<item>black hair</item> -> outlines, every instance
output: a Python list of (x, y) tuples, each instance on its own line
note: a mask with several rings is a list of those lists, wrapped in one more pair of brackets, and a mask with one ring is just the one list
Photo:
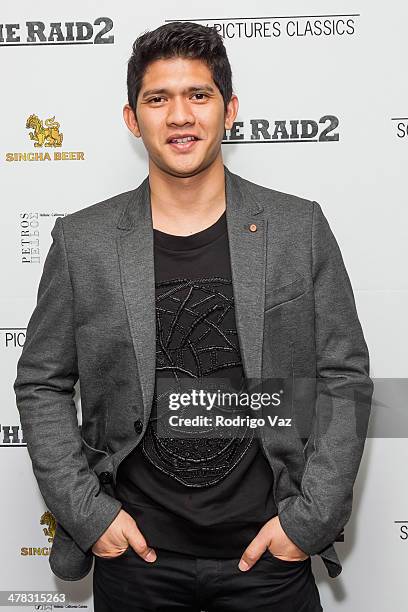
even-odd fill
[(136, 104), (142, 84), (143, 77), (148, 66), (152, 62), (159, 59), (168, 59), (174, 57), (181, 57), (193, 59), (200, 59), (206, 63), (212, 74), (213, 80), (222, 94), (225, 112), (232, 95), (232, 74), (230, 65), (221, 35), (213, 28), (190, 22), (175, 21), (161, 26), (152, 31), (146, 31), (137, 38), (132, 46), (133, 52), (128, 62), (127, 79), (128, 102), (136, 115)]

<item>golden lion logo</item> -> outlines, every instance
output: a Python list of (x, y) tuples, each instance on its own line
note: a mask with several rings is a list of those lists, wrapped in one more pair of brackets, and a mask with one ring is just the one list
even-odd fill
[(63, 134), (59, 132), (60, 124), (55, 121), (55, 116), (51, 118), (45, 119), (45, 123), (46, 127), (43, 126), (43, 122), (39, 119), (37, 115), (33, 114), (28, 117), (26, 124), (27, 129), (31, 128), (35, 131), (29, 133), (30, 139), (35, 141), (34, 144), (35, 147), (42, 147), (43, 145), (46, 147), (60, 147), (62, 144)]
[(43, 529), (44, 535), (48, 537), (48, 542), (53, 542), (54, 537), (56, 529), (56, 520), (50, 511), (45, 511), (42, 515), (40, 521), (40, 525), (47, 525), (49, 526)]

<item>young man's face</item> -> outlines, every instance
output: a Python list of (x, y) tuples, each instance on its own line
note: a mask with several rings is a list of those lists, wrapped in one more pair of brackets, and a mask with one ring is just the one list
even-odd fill
[[(225, 114), (223, 98), (212, 78), (211, 71), (202, 60), (176, 57), (174, 58), (156, 60), (149, 65), (145, 73), (136, 108), (136, 118), (129, 104), (124, 106), (124, 118), (129, 128), (137, 137), (141, 136), (149, 155), (150, 161), (166, 173), (179, 177), (191, 176), (203, 170), (213, 163), (220, 153), (224, 129), (230, 129), (238, 111), (238, 98), (233, 94)], [(195, 140), (183, 143), (172, 142), (173, 138), (193, 136)]]

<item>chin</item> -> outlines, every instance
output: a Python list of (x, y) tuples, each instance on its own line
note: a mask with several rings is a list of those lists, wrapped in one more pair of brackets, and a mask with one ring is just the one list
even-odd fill
[(202, 171), (205, 166), (201, 163), (190, 163), (192, 164), (181, 165), (165, 164), (161, 167), (164, 171), (174, 176), (181, 177), (185, 177), (192, 176)]

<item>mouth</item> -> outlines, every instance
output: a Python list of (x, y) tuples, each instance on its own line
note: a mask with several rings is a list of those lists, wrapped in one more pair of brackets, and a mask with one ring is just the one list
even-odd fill
[(179, 152), (187, 152), (193, 149), (197, 143), (200, 139), (192, 135), (182, 137), (169, 139), (167, 143), (175, 150)]

